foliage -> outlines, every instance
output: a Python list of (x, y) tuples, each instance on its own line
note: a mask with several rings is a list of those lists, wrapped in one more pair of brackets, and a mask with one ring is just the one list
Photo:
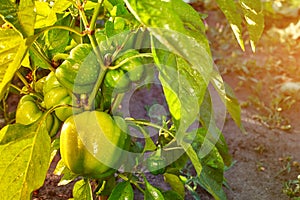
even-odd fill
[[(264, 19), (262, 11), (262, 4), (260, 0), (242, 0), (238, 1), (238, 6), (234, 0), (224, 1), (226, 0), (216, 0), (220, 8), (223, 12), (228, 20), (239, 44), (242, 49), (245, 50), (243, 37), (242, 30), (242, 21), (243, 23), (242, 17), (244, 17), (246, 22), (249, 35), (250, 42), (252, 50), (255, 51), (255, 47), (263, 31), (264, 27)], [(242, 14), (240, 14), (239, 10), (242, 10)]]
[[(265, 17), (265, 29), (259, 43), (256, 47), (256, 51), (253, 55), (247, 48), (246, 53), (242, 52), (232, 39), (233, 39), (230, 28), (227, 24), (225, 20), (220, 20), (217, 27), (209, 26), (208, 31), (211, 39), (216, 39), (212, 46), (212, 52), (216, 63), (220, 70), (222, 75), (226, 76), (235, 77), (231, 83), (237, 83), (234, 91), (239, 91), (241, 95), (245, 95), (244, 91), (249, 94), (241, 104), (242, 107), (248, 108), (254, 112), (253, 118), (258, 121), (263, 125), (271, 129), (278, 129), (288, 131), (292, 130), (297, 122), (293, 116), (294, 110), (297, 109), (299, 96), (298, 94), (299, 88), (299, 65), (297, 61), (297, 53), (300, 45), (296, 42), (299, 37), (297, 30), (300, 24), (298, 19), (274, 13), (272, 16)], [(266, 1), (263, 1), (264, 9), (264, 13), (266, 13)], [(290, 1), (281, 1), (284, 6)], [(280, 1), (267, 1), (274, 3)], [(290, 5), (286, 8), (293, 8)]]
[(283, 193), (284, 193), (290, 198), (294, 200), (296, 200), (300, 198), (300, 176), (299, 174), (296, 180), (290, 180), (286, 182), (285, 183), (283, 189)]
[[(111, 115), (116, 123), (111, 123), (128, 134), (134, 129), (144, 136), (138, 141), (132, 137), (131, 146), (124, 156), (129, 161), (117, 167), (104, 162), (106, 170), (110, 168), (117, 171), (102, 179), (101, 173), (91, 177), (68, 168), (63, 159), (58, 162), (55, 174), (63, 174), (60, 185), (69, 183), (77, 178), (73, 190), (73, 199), (92, 199), (94, 195), (107, 196), (111, 199), (133, 199), (133, 186), (140, 190), (147, 199), (183, 199), (185, 195), (185, 187), (194, 194), (190, 184), (203, 187), (216, 199), (227, 199), (222, 188), (224, 167), (230, 165), (231, 160), (224, 137), (216, 124), (214, 107), (208, 85), (212, 84), (237, 125), (243, 130), (240, 118), (240, 107), (233, 93), (227, 85), (223, 83), (222, 78), (214, 68), (208, 39), (205, 34), (205, 27), (199, 14), (189, 5), (180, 0), (165, 1), (127, 0), (72, 1), (66, 0), (54, 1), (20, 0), (18, 4), (10, 0), (5, 0), (0, 3), (0, 15), (3, 21), (0, 31), (0, 98), (5, 105), (8, 95), (13, 91), (30, 99), (28, 103), (34, 110), (34, 116), (22, 109), (24, 102), (20, 100), (17, 112), (18, 116), (16, 123), (8, 124), (0, 130), (0, 188), (3, 199), (29, 199), (33, 191), (42, 186), (48, 167), (59, 148), (60, 131), (64, 132), (68, 122), (75, 116), (81, 116), (84, 112), (96, 110)], [(126, 92), (147, 84), (147, 80), (157, 79), (161, 86), (168, 106), (168, 110), (171, 117), (161, 116), (160, 121), (154, 122), (122, 115), (118, 109)], [(232, 27), (240, 45), (244, 48), (243, 40), (241, 36), (241, 16), (245, 17), (253, 51), (263, 28), (263, 21), (260, 2), (241, 0), (242, 14), (236, 14), (237, 7), (234, 1), (217, 1)], [(111, 129), (105, 130), (103, 124), (97, 127), (96, 122), (86, 128), (81, 121), (72, 128), (72, 134), (79, 130), (79, 140), (69, 141), (85, 151), (79, 152), (89, 156), (81, 163), (89, 172), (89, 164), (98, 164), (95, 158), (101, 161), (114, 158), (97, 158), (97, 152), (106, 151), (105, 142), (99, 141), (97, 137), (88, 137), (94, 127), (97, 133), (108, 133), (112, 138)], [(150, 184), (145, 175), (145, 163), (149, 153), (157, 155), (164, 161), (160, 169), (173, 190), (165, 191)], [(191, 162), (196, 174), (185, 173), (187, 164)], [(147, 127), (154, 127), (157, 131), (157, 137), (151, 137)], [(61, 120), (56, 123), (47, 122), (54, 117)], [(13, 79), (21, 80), (22, 86), (15, 85)], [(96, 188), (92, 187), (90, 178), (95, 178)], [(76, 152), (66, 153), (66, 160)], [(193, 124), (200, 124), (193, 130), (189, 130)], [(87, 141), (94, 145), (88, 149)], [(32, 121), (22, 120), (22, 116)], [(155, 175), (159, 168), (155, 166)], [(62, 123), (62, 130), (57, 131)], [(97, 119), (98, 123), (106, 123)], [(118, 120), (119, 116), (126, 119)], [(128, 126), (132, 129), (124, 130)], [(123, 90), (118, 90), (119, 85)]]

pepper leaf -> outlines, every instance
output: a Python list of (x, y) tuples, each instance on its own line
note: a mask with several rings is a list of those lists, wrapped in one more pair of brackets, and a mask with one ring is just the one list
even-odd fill
[(130, 183), (130, 182), (125, 181), (127, 182), (122, 182), (118, 183), (116, 187), (113, 189), (112, 193), (109, 197), (108, 200), (125, 200), (123, 199), (129, 200), (133, 200), (134, 196), (133, 189)]
[(238, 12), (237, 7), (234, 0), (217, 0), (215, 1), (219, 4), (218, 5), (224, 14), (230, 24), (232, 30), (240, 46), (243, 51), (245, 50), (244, 42), (242, 36), (242, 18), (241, 16)]
[(181, 198), (184, 198), (185, 194), (185, 190), (184, 185), (178, 176), (174, 174), (169, 173), (165, 173), (164, 176), (165, 180), (177, 194), (181, 196)]
[(36, 14), (35, 11), (35, 5), (33, 0), (20, 0), (19, 6), (11, 1), (9, 0), (2, 0), (0, 4), (0, 15), (2, 15), (5, 21), (7, 21), (17, 28), (24, 36), (32, 36), (34, 33), (34, 26)]
[(168, 190), (168, 191), (163, 192), (163, 197), (164, 195), (165, 200), (184, 200), (182, 196), (181, 196), (176, 192), (172, 190)]
[(194, 165), (196, 170), (199, 175), (202, 168), (198, 158), (196, 154), (189, 144), (184, 143), (182, 140), (185, 132), (198, 117), (199, 110), (203, 100), (207, 86), (204, 80), (199, 71), (192, 69), (188, 63), (183, 59), (171, 53), (166, 51), (158, 50), (153, 49), (154, 58), (158, 64), (159, 74), (159, 79), (161, 82), (168, 106), (171, 113), (176, 126), (176, 140), (184, 149)]
[(22, 61), (26, 55), (28, 48), (25, 44), (25, 40), (23, 40), (22, 36), (19, 32), (14, 29), (0, 29), (0, 44), (1, 42), (0, 51), (0, 98), (1, 100), (4, 96), (6, 92), (10, 82), (12, 79), (15, 73), (21, 64)]
[(74, 200), (93, 200), (93, 198), (91, 186), (89, 181), (87, 180), (89, 179), (82, 179), (78, 181), (77, 181), (74, 186), (73, 189), (73, 194)]
[[(224, 179), (224, 164), (223, 159), (217, 147), (212, 143), (208, 140), (204, 140), (206, 139), (207, 130), (205, 128), (201, 128), (190, 132), (186, 135), (185, 140), (186, 143), (192, 143), (193, 149), (197, 152), (201, 162), (202, 168), (201, 174), (196, 177), (197, 183), (202, 187), (208, 191), (216, 199), (226, 199), (226, 196), (224, 192), (222, 187)], [(202, 155), (201, 148), (204, 143), (206, 143), (206, 146), (210, 146), (210, 151), (204, 156)]]
[(164, 200), (164, 198), (162, 194), (157, 188), (153, 186), (148, 182), (146, 178), (144, 178), (145, 185), (145, 189), (144, 200)]
[(224, 82), (221, 76), (218, 72), (214, 71), (212, 74), (212, 80), (211, 82), (214, 87), (218, 93), (220, 95), (219, 96), (225, 105), (227, 109), (227, 110), (237, 125), (243, 133), (246, 133), (241, 120), (241, 110), (240, 105), (237, 98), (232, 90), (229, 85)]
[[(140, 0), (142, 1), (125, 0), (126, 5), (138, 21), (148, 28), (151, 34), (156, 38), (158, 42), (152, 44), (152, 51), (155, 63), (157, 64), (159, 71), (159, 78), (162, 84), (165, 96), (171, 113), (176, 125), (177, 131), (176, 139), (180, 142), (182, 136), (186, 130), (195, 120), (207, 86), (209, 81), (212, 68), (212, 59), (207, 39), (202, 31), (202, 22), (198, 13), (187, 4), (182, 1), (177, 0), (169, 1), (162, 1), (158, 0), (150, 1)], [(180, 10), (189, 11), (189, 15), (183, 15)], [(196, 22), (191, 21), (191, 16)]]
[(49, 165), (51, 144), (50, 138), (47, 131), (45, 122), (40, 122), (27, 126), (19, 124), (7, 125), (0, 132), (0, 176), (1, 180), (0, 185), (0, 193), (2, 199), (30, 199), (31, 193), (43, 185)]
[(55, 12), (49, 7), (49, 3), (48, 2), (36, 1), (35, 1), (37, 17), (36, 15), (36, 22), (34, 28), (37, 29), (49, 26), (54, 25), (57, 20), (57, 17)]
[(262, 2), (259, 0), (241, 0), (240, 3), (241, 6), (244, 14), (244, 17), (246, 21), (250, 39), (250, 44), (253, 52), (255, 52), (255, 47), (264, 30), (264, 18), (262, 6)]
[[(212, 59), (209, 46), (208, 41), (203, 31), (204, 26), (199, 15), (191, 6), (180, 0), (165, 1), (157, 0), (150, 1), (142, 0), (138, 1), (132, 0), (124, 0), (128, 8), (138, 21), (148, 28), (151, 33), (171, 52), (179, 55), (188, 61), (193, 69), (199, 71), (204, 78), (206, 82), (208, 82), (212, 68)], [(189, 15), (183, 15), (181, 9), (189, 12)], [(191, 18), (197, 21), (195, 22), (191, 22)]]
[[(208, 154), (212, 149), (215, 146), (218, 150), (223, 159), (225, 164), (229, 167), (231, 165), (231, 161), (232, 159), (228, 151), (228, 147), (226, 143), (225, 139), (223, 135), (217, 126), (215, 121), (214, 110), (211, 97), (209, 92), (207, 92), (204, 99), (203, 103), (201, 106), (200, 118), (202, 126), (207, 130), (207, 132), (205, 136), (204, 142), (201, 147), (200, 152), (201, 150), (200, 158), (202, 158)], [(224, 111), (224, 116), (220, 116), (225, 118), (225, 109)], [(220, 110), (218, 115), (222, 114)]]

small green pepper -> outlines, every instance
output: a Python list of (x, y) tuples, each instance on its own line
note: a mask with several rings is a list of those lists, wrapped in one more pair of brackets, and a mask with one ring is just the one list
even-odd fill
[(37, 121), (43, 114), (43, 113), (38, 106), (36, 102), (36, 99), (30, 95), (24, 95), (19, 101), (16, 113), (16, 123), (27, 125), (31, 124)]
[(146, 163), (147, 169), (154, 175), (163, 174), (165, 172), (166, 162), (165, 158), (161, 156), (161, 148), (159, 148), (155, 153), (147, 158)]
[[(80, 111), (80, 109), (76, 109), (76, 110), (71, 107), (72, 106), (74, 105), (72, 98), (69, 94), (68, 89), (64, 87), (60, 84), (56, 78), (54, 73), (52, 72), (46, 77), (46, 82), (43, 89), (44, 93), (44, 102), (46, 109), (49, 109), (55, 106), (61, 105), (66, 107), (60, 107), (55, 109), (55, 113), (58, 118), (62, 121), (64, 121), (69, 117), (75, 112), (76, 113)], [(69, 104), (70, 107), (68, 107)]]
[[(16, 123), (27, 125), (34, 124), (32, 123), (36, 122), (42, 118), (45, 114), (42, 109), (44, 109), (40, 104), (39, 106), (37, 101), (33, 96), (29, 95), (24, 95), (20, 100), (17, 108), (16, 115)], [(49, 113), (46, 119), (46, 124), (47, 130), (50, 136), (51, 137), (55, 136), (58, 131), (60, 127), (61, 123), (54, 114), (50, 114)]]
[(97, 61), (96, 55), (94, 54), (92, 46), (89, 44), (80, 44), (71, 50), (69, 57), (57, 68), (55, 74), (59, 82), (65, 87), (75, 93), (81, 94), (82, 93), (89, 93), (91, 92), (96, 81), (99, 73), (100, 68)]
[(131, 85), (131, 83), (127, 76), (125, 75), (124, 71), (119, 69), (114, 69), (116, 70), (108, 70), (105, 76), (104, 83), (106, 87), (111, 88), (116, 91), (116, 92), (121, 93), (128, 91)]
[(126, 59), (130, 59), (129, 60), (123, 64), (120, 68), (124, 71), (131, 81), (135, 82), (139, 81), (143, 77), (144, 71), (144, 66), (141, 58), (140, 57), (136, 57), (131, 59), (130, 60), (131, 57), (139, 55), (139, 53), (137, 50), (131, 49), (129, 50), (128, 50), (120, 57), (115, 61), (115, 65), (119, 64), (120, 63)]

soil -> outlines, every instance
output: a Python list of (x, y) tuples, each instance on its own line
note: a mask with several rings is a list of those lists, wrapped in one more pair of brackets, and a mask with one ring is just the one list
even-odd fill
[[(264, 46), (258, 46), (258, 50), (256, 55), (252, 53), (247, 48), (245, 52), (241, 52), (236, 44), (228, 44), (228, 46), (213, 43), (212, 45), (215, 62), (223, 74), (224, 79), (235, 91), (236, 96), (243, 105), (248, 105), (242, 107), (242, 121), (246, 130), (246, 134), (242, 133), (228, 115), (222, 130), (230, 150), (234, 163), (225, 173), (228, 185), (228, 188), (224, 187), (226, 193), (229, 200), (281, 200), (290, 199), (283, 192), (283, 185), (287, 181), (296, 179), (300, 172), (300, 124), (297, 122), (300, 117), (300, 107), (299, 103), (294, 103), (292, 109), (282, 112), (282, 116), (289, 119), (288, 121), (292, 128), (287, 130), (280, 129), (279, 126), (270, 126), (271, 122), (257, 116), (265, 116), (264, 110), (249, 100), (254, 95), (267, 106), (272, 99), (273, 90), (269, 89), (272, 83), (264, 85), (263, 91), (259, 91), (261, 95), (257, 95), (249, 85), (254, 83), (245, 81), (241, 83), (240, 77), (241, 72), (225, 63), (227, 59), (242, 65), (242, 61), (252, 61), (256, 57), (256, 65), (263, 66), (270, 55), (263, 52)], [(50, 200), (63, 199), (67, 199), (72, 197), (72, 185), (62, 186), (57, 186), (60, 177), (52, 174), (56, 163), (59, 158), (56, 157), (49, 170), (43, 187), (33, 193), (33, 200), (44, 199)], [(227, 41), (228, 37), (235, 41), (232, 37), (232, 33), (216, 38), (215, 32), (223, 23), (224, 16), (220, 12), (212, 10), (208, 14), (206, 21), (213, 30), (208, 30), (208, 36), (211, 41)], [(143, 99), (149, 99), (154, 98), (161, 99), (161, 91), (154, 90), (151, 92), (147, 91), (142, 94), (136, 95)], [(138, 97), (135, 97), (134, 106), (136, 114), (141, 115), (145, 115), (145, 108), (143, 103), (139, 103)], [(168, 186), (163, 184), (162, 176), (154, 177), (149, 175), (150, 182), (163, 188), (168, 188)], [(285, 63), (293, 62), (282, 56), (282, 52), (276, 52), (272, 54), (272, 58), (280, 60), (286, 59)], [(213, 199), (210, 195), (199, 188), (198, 192), (203, 200)], [(266, 81), (258, 71), (252, 76), (266, 84)], [(232, 52), (238, 52), (239, 58), (234, 59)], [(194, 5), (195, 8), (201, 10), (201, 5)], [(136, 199), (141, 199), (140, 195), (137, 193)], [(191, 195), (187, 195), (186, 199), (192, 199)], [(229, 26), (223, 26), (225, 30)], [(297, 58), (297, 54), (291, 56)], [(288, 122), (283, 120), (283, 124)], [(277, 72), (271, 72), (272, 75)], [(297, 79), (291, 75), (291, 78)]]

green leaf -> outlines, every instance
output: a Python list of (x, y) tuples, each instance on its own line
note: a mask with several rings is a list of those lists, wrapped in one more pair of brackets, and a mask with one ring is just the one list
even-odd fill
[(10, 0), (2, 0), (0, 4), (0, 14), (3, 18), (6, 21), (10, 23), (14, 26), (19, 30), (21, 30), (21, 26), (18, 20), (18, 16), (17, 15), (18, 9), (17, 4), (16, 4)]
[(123, 0), (104, 0), (108, 2), (113, 6), (114, 6), (118, 4), (122, 4), (123, 2)]
[(176, 192), (172, 190), (168, 190), (168, 191), (163, 192), (163, 197), (164, 195), (165, 200), (184, 200), (182, 196), (181, 196)]
[(66, 167), (66, 166), (62, 159), (61, 158), (58, 162), (54, 171), (53, 174), (58, 176), (62, 175), (64, 170)]
[(194, 29), (196, 31), (200, 31), (204, 33), (205, 31), (205, 27), (198, 12), (191, 6), (189, 4), (185, 3), (181, 0), (172, 0), (172, 4), (174, 11), (180, 18), (186, 27)]
[(73, 181), (74, 180), (78, 177), (78, 174), (74, 174), (70, 169), (68, 169), (62, 159), (60, 160), (59, 160), (53, 173), (55, 175), (59, 176), (63, 175), (60, 180), (58, 184), (58, 186), (66, 185)]
[(190, 159), (197, 173), (197, 175), (200, 175), (203, 168), (203, 167), (197, 154), (197, 153), (193, 148), (190, 143), (185, 143), (187, 142), (183, 141), (182, 140), (181, 145), (184, 149), (186, 153)]
[(128, 15), (128, 11), (123, 2), (120, 4), (118, 4), (113, 7), (112, 10), (109, 11), (112, 17), (119, 17)]
[(108, 177), (107, 179), (99, 181), (98, 184), (98, 186), (102, 186), (97, 190), (93, 192), (97, 194), (95, 195), (102, 196), (107, 196), (111, 195), (113, 190), (116, 186), (117, 182), (116, 184), (116, 177), (112, 176)]
[(146, 178), (144, 178), (145, 186), (144, 200), (164, 200), (164, 198), (161, 192), (156, 188), (149, 183)]
[[(95, 8), (97, 4), (96, 2), (88, 1), (85, 3), (84, 9), (85, 11), (90, 10), (96, 9)], [(105, 0), (104, 2), (106, 2)]]
[(52, 7), (53, 12), (58, 13), (63, 13), (63, 11), (67, 10), (72, 4), (70, 0), (56, 0), (55, 2), (54, 0), (54, 5)]
[(46, 130), (46, 124), (41, 122), (28, 126), (17, 124), (9, 125), (5, 126), (0, 132), (0, 176), (1, 180), (0, 185), (0, 193), (2, 199), (30, 199), (32, 192), (42, 186), (49, 166), (50, 154), (50, 147), (51, 143), (50, 138)]
[(34, 27), (36, 15), (35, 9), (35, 5), (33, 0), (20, 0), (20, 3), (18, 9), (18, 19), (23, 31), (24, 32), (26, 36), (30, 36), (34, 35)]
[(253, 52), (255, 52), (255, 47), (264, 30), (264, 18), (262, 6), (262, 2), (259, 0), (240, 0), (240, 4), (242, 8), (247, 25), (248, 30), (249, 34), (251, 47)]
[(205, 30), (205, 25), (204, 25), (200, 14), (190, 5), (181, 0), (172, 0), (172, 6), (174, 11), (180, 18), (182, 22), (185, 29), (184, 34), (185, 34), (196, 39), (199, 44), (205, 49), (208, 55), (210, 55), (210, 50), (209, 43), (206, 37)]
[(224, 179), (223, 176), (223, 170), (219, 168), (216, 168), (213, 166), (206, 165), (205, 162), (211, 162), (216, 165), (216, 160), (211, 160), (211, 157), (215, 156), (211, 154), (209, 159), (203, 161), (203, 166), (204, 166), (201, 174), (199, 178), (198, 176), (198, 184), (200, 185), (214, 197), (214, 199), (219, 200), (227, 200), (226, 195), (222, 187)]
[(138, 126), (138, 128), (143, 135), (145, 140), (145, 145), (143, 151), (144, 152), (149, 151), (153, 151), (157, 148), (152, 139), (151, 136), (150, 136), (148, 131), (141, 126)]
[(242, 18), (239, 13), (237, 9), (237, 7), (234, 0), (217, 0), (215, 1), (219, 4), (218, 5), (224, 14), (230, 24), (232, 30), (239, 44), (243, 51), (245, 50), (244, 43), (242, 36)]
[(177, 131), (176, 135), (176, 139), (180, 142), (181, 138), (183, 134), (186, 130), (196, 119), (200, 110), (200, 106), (203, 100), (205, 94), (206, 84), (203, 78), (199, 72), (191, 68), (189, 64), (183, 59), (171, 53), (164, 51), (157, 51), (157, 55), (154, 55), (157, 64), (159, 63), (158, 67), (159, 71), (159, 79), (161, 82), (168, 106), (176, 125)]
[[(181, 150), (181, 152), (182, 153), (178, 153), (174, 155), (182, 155), (174, 161), (173, 161), (174, 159), (171, 160), (172, 163), (170, 164), (168, 168), (171, 169), (178, 170), (178, 171), (183, 169), (186, 165), (188, 160), (188, 157), (186, 153), (182, 151), (183, 151), (185, 150)], [(168, 154), (166, 154), (167, 156), (166, 155), (167, 161), (169, 157), (171, 158), (173, 157), (168, 156)], [(178, 149), (177, 151), (179, 151)]]
[[(137, 1), (133, 0), (124, 0), (128, 8), (138, 21), (148, 28), (151, 33), (170, 51), (179, 55), (185, 59), (190, 63), (192, 68), (200, 72), (206, 82), (208, 81), (212, 67), (212, 59), (207, 38), (200, 27), (204, 26), (198, 13), (187, 4), (179, 0), (168, 1), (154, 0), (150, 1), (142, 0)], [(189, 11), (189, 15), (183, 15), (181, 9), (185, 11)], [(194, 22), (190, 22), (193, 20), (198, 20)]]
[(37, 13), (35, 27), (33, 28), (37, 29), (49, 26), (54, 25), (57, 20), (56, 14), (49, 6), (48, 2), (36, 1), (35, 0), (36, 10), (36, 15)]
[(112, 193), (109, 197), (108, 200), (133, 200), (134, 196), (133, 189), (130, 183), (130, 182), (125, 181), (127, 182), (122, 182), (118, 183), (116, 187), (113, 189)]
[[(60, 29), (51, 29), (53, 30), (49, 30), (45, 36), (45, 45), (51, 56), (55, 55), (55, 54), (64, 52), (66, 47), (68, 46), (70, 39), (69, 31)], [(68, 26), (71, 20), (71, 16), (66, 16), (68, 17), (65, 17), (56, 22), (55, 25), (66, 26)]]
[(35, 6), (33, 0), (20, 0), (19, 6), (11, 1), (9, 0), (2, 0), (0, 4), (0, 15), (2, 15), (6, 21), (10, 22), (13, 25), (21, 32), (22, 32), (24, 36), (30, 36), (34, 34), (34, 26), (36, 13), (35, 12)]
[(224, 162), (227, 166), (231, 165), (232, 158), (228, 151), (228, 147), (226, 143), (225, 139), (223, 135), (217, 126), (215, 121), (214, 112), (214, 106), (213, 108), (211, 97), (208, 91), (207, 92), (203, 101), (203, 104), (201, 105), (200, 120), (203, 127), (206, 131), (205, 138), (204, 142), (200, 150), (201, 154), (200, 158), (201, 158), (207, 154), (214, 146), (210, 145), (212, 144), (215, 145), (222, 157), (224, 161)]
[[(29, 49), (29, 53), (31, 61), (31, 66), (34, 68), (38, 68), (49, 69), (49, 63), (42, 59), (41, 58), (40, 56), (42, 55), (46, 55), (46, 53), (42, 51), (37, 51), (33, 46)], [(38, 55), (39, 54), (41, 55)]]
[[(160, 42), (153, 44), (152, 51), (155, 62), (159, 69), (159, 78), (162, 84), (165, 96), (171, 113), (176, 125), (178, 135), (176, 135), (178, 141), (180, 141), (182, 136), (185, 131), (196, 119), (206, 88), (208, 84), (212, 67), (212, 59), (207, 39), (202, 31), (201, 24), (201, 19), (198, 13), (192, 9), (189, 5), (180, 0), (168, 1), (155, 0), (151, 1), (142, 0), (138, 1), (130, 0), (124, 0), (128, 8), (138, 21), (148, 28), (151, 34)], [(189, 11), (189, 15), (183, 15), (180, 10)]]
[(182, 200), (184, 198), (185, 194), (185, 189), (184, 185), (178, 176), (170, 173), (166, 173), (164, 174), (165, 182), (166, 182), (171, 186), (172, 190), (174, 190), (177, 194), (181, 196)]
[(78, 181), (77, 181), (74, 186), (73, 189), (73, 194), (74, 200), (93, 200), (93, 198), (91, 186), (89, 181), (87, 180), (89, 179), (82, 179)]
[(66, 185), (75, 180), (78, 176), (78, 174), (75, 174), (70, 170), (66, 167), (65, 167), (62, 172), (63, 175), (58, 184), (58, 186)]
[(160, 50), (156, 52), (154, 49), (154, 58), (158, 64), (159, 72), (159, 76), (170, 112), (175, 122), (176, 128), (177, 128), (176, 137), (177, 142), (182, 146), (191, 160), (198, 174), (200, 174), (202, 169), (201, 163), (200, 163), (196, 153), (190, 145), (182, 141), (182, 136), (183, 138), (185, 132), (193, 122), (197, 119), (198, 115), (205, 93), (207, 85), (198, 71), (192, 69), (185, 60), (168, 52)]
[(246, 132), (243, 126), (241, 119), (241, 110), (240, 105), (234, 93), (230, 87), (229, 85), (224, 82), (223, 81), (221, 75), (216, 71), (215, 70), (212, 74), (212, 80), (211, 82), (214, 87), (218, 93), (221, 99), (225, 105), (227, 109), (227, 110), (237, 125), (244, 134)]
[(66, 10), (72, 5), (71, 1), (67, 0), (57, 0), (55, 1), (51, 1), (49, 4), (49, 1), (35, 1), (36, 9), (36, 22), (34, 28), (37, 29), (45, 27), (54, 25), (55, 24), (57, 20), (57, 15), (55, 14), (60, 13), (65, 14), (65, 16), (69, 14), (69, 12), (63, 12)]
[(216, 148), (214, 148), (207, 156), (200, 160), (203, 166), (203, 169), (201, 174), (198, 178), (198, 183), (206, 190), (217, 200), (224, 200), (226, 199), (226, 195), (222, 187), (224, 179), (223, 175), (224, 173), (224, 164), (221, 156)]
[[(221, 155), (215, 145), (208, 140), (206, 142), (205, 140), (207, 131), (204, 127), (199, 129), (188, 133), (185, 139), (186, 143), (191, 143), (195, 151), (198, 152), (198, 158), (203, 157), (199, 160), (201, 160), (202, 170), (200, 176), (197, 177), (197, 183), (205, 189), (216, 199), (226, 199), (226, 196), (222, 188), (223, 183), (224, 179), (224, 164), (223, 159)], [(205, 141), (206, 145), (211, 145), (210, 151), (207, 155), (203, 156), (200, 150)]]
[(141, 0), (138, 1), (134, 0), (125, 0), (125, 2), (128, 8), (138, 21), (140, 22), (147, 27), (167, 27), (168, 29), (175, 30), (182, 32), (184, 32), (184, 28), (182, 24), (182, 22), (179, 26), (176, 22), (181, 22), (180, 17), (175, 14), (173, 8), (171, 1), (165, 1), (155, 0), (151, 1)]
[(14, 29), (0, 29), (0, 44), (1, 42), (0, 51), (0, 99), (2, 99), (7, 90), (9, 84), (20, 65), (28, 50), (28, 48), (25, 44), (25, 39), (24, 41), (21, 35), (21, 34)]

